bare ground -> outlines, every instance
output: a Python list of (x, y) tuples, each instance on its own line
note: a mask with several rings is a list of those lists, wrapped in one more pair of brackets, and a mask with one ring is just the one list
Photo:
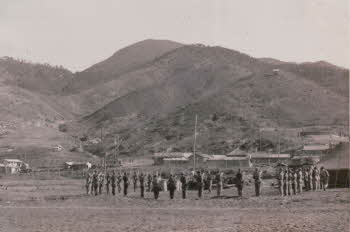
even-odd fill
[(170, 201), (167, 192), (162, 192), (159, 200), (153, 200), (151, 193), (146, 193), (145, 199), (139, 199), (139, 193), (130, 193), (128, 197), (124, 197), (119, 194), (115, 197), (103, 195), (96, 197), (84, 195), (83, 180), (58, 179), (54, 180), (35, 180), (27, 178), (2, 178), (0, 182), (0, 232), (33, 231), (95, 231), (150, 231), (154, 232), (175, 231), (303, 231), (349, 231), (349, 217), (350, 195), (349, 189), (336, 189), (325, 192), (307, 192), (300, 195), (289, 197), (279, 197), (276, 190), (266, 184), (263, 189), (263, 197), (253, 197), (253, 190), (251, 186), (247, 186), (245, 190), (245, 196), (242, 200), (236, 197), (237, 193), (235, 189), (225, 189), (222, 198), (216, 198), (214, 193), (205, 193), (203, 199), (197, 199), (195, 191), (190, 191), (186, 200), (181, 199), (180, 192), (176, 192), (175, 199)]

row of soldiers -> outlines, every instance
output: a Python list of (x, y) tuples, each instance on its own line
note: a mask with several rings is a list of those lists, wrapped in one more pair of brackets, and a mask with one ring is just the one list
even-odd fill
[[(132, 180), (134, 193), (139, 187), (141, 196), (143, 199), (145, 191), (154, 193), (154, 199), (158, 199), (160, 191), (165, 188), (164, 183), (161, 177), (157, 172), (153, 175), (149, 173), (147, 175), (143, 173), (137, 174), (135, 170), (132, 176), (126, 173), (122, 174), (113, 170), (111, 173), (107, 172), (105, 177), (103, 172), (99, 172), (95, 171), (87, 175), (86, 182), (86, 190), (87, 194), (96, 195), (102, 194), (102, 190), (105, 185), (106, 195), (110, 195), (110, 188), (113, 196), (116, 194), (116, 188), (120, 194), (123, 186), (123, 195), (128, 196), (128, 191), (130, 184), (130, 179)], [(323, 167), (319, 171), (317, 167), (312, 167), (301, 169), (281, 168), (278, 175), (279, 189), (281, 195), (284, 196), (301, 193), (304, 186), (306, 190), (316, 190), (321, 188), (325, 190), (327, 186), (329, 174)], [(170, 175), (166, 183), (166, 187), (170, 194), (170, 199), (174, 198), (175, 189), (179, 189), (182, 193), (182, 198), (185, 199), (190, 178), (195, 185), (194, 186), (198, 192), (198, 198), (202, 198), (203, 190), (207, 189), (210, 194), (212, 191), (213, 181), (216, 181), (216, 195), (220, 196), (223, 188), (224, 176), (224, 172), (217, 172), (213, 174), (209, 171), (199, 171), (190, 175), (180, 174), (179, 178), (174, 175)], [(243, 172), (239, 168), (234, 178), (239, 198), (242, 197), (245, 180)], [(253, 176), (256, 197), (261, 195), (262, 175), (262, 171), (256, 167)]]
[(279, 191), (282, 196), (293, 195), (304, 192), (303, 191), (304, 188), (307, 191), (315, 191), (321, 189), (326, 190), (328, 183), (329, 174), (327, 170), (322, 166), (320, 170), (316, 167), (310, 166), (312, 167), (293, 169), (287, 167), (285, 168), (281, 168), (278, 175), (278, 179)]
[[(134, 190), (135, 193), (138, 187), (140, 188), (141, 197), (144, 197), (145, 187), (147, 187), (146, 192), (154, 192), (154, 198), (158, 199), (160, 191), (164, 188), (161, 176), (157, 172), (153, 175), (149, 174), (146, 175), (142, 173), (138, 174), (136, 172), (130, 177), (125, 171), (123, 175), (119, 172), (117, 173), (113, 170), (111, 173), (107, 172), (106, 177), (102, 171), (98, 172), (95, 170), (94, 172), (87, 175), (86, 182), (86, 194), (97, 195), (102, 194), (102, 190), (105, 185), (106, 195), (110, 195), (110, 188), (113, 196), (116, 194), (116, 188), (120, 194), (123, 184), (123, 192), (124, 196), (128, 196), (128, 190), (130, 183), (130, 179), (132, 179)], [(212, 191), (213, 181), (216, 181), (216, 192), (217, 196), (220, 196), (223, 188), (224, 174), (223, 172), (218, 172), (214, 175), (209, 171), (199, 171), (196, 173), (192, 171), (192, 175), (186, 175), (182, 172), (178, 178), (174, 175), (169, 176), (166, 187), (170, 195), (170, 199), (174, 199), (174, 193), (176, 189), (181, 190), (183, 199), (186, 199), (186, 192), (188, 188), (189, 180), (192, 179), (198, 192), (198, 198), (202, 197), (203, 190), (207, 189), (210, 194)], [(244, 182), (243, 172), (239, 169), (235, 177), (237, 190), (240, 197), (242, 197)], [(261, 172), (257, 169), (256, 169), (253, 176), (255, 183), (256, 196), (260, 196)]]

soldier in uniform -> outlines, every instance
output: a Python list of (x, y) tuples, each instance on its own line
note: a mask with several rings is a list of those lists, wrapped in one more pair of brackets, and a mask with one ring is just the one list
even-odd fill
[(104, 181), (104, 176), (102, 172), (101, 171), (98, 175), (98, 193), (101, 194), (102, 194), (103, 185)]
[(108, 172), (107, 171), (106, 178), (106, 185), (105, 183), (106, 187), (106, 192), (108, 196), (110, 192), (109, 189), (110, 183), (111, 179), (110, 181), (110, 176)]
[(118, 193), (121, 193), (121, 183), (123, 179), (121, 174), (122, 173), (118, 172), (117, 179), (117, 183)]
[(160, 190), (161, 189), (160, 184), (159, 177), (156, 175), (153, 176), (153, 181), (152, 183), (153, 187), (152, 189), (154, 194), (154, 198), (157, 199), (158, 199)]
[(324, 190), (325, 192), (328, 185), (329, 174), (327, 170), (322, 166), (320, 172), (320, 181), (321, 183), (320, 188)]
[(297, 187), (298, 193), (302, 193), (303, 189), (302, 191), (303, 185), (303, 173), (301, 169), (299, 168), (297, 171)]
[(86, 183), (85, 188), (86, 186), (86, 192), (88, 196), (90, 193), (90, 191), (91, 187), (90, 187), (92, 183), (92, 177), (90, 173), (88, 173), (86, 177)]
[(288, 169), (287, 167), (284, 171), (283, 180), (283, 195), (286, 196), (288, 195), (288, 188), (289, 176)]
[(291, 189), (291, 193), (294, 195), (296, 195), (297, 178), (297, 173), (293, 170), (291, 170), (290, 175)]
[(254, 174), (253, 172), (253, 177), (255, 185), (255, 190), (256, 196), (260, 196), (261, 188), (261, 178), (262, 172), (257, 168), (256, 167)]
[(287, 187), (289, 197), (291, 194), (292, 196), (292, 169), (290, 168), (288, 168), (288, 185)]
[(278, 182), (279, 192), (281, 196), (284, 196), (284, 172), (283, 168), (280, 168), (278, 175)]
[(215, 177), (215, 178), (217, 185), (216, 184), (217, 188), (217, 196), (220, 196), (221, 194), (222, 189), (223, 185), (222, 181), (223, 181), (222, 175), (223, 174), (218, 171)]
[(303, 171), (304, 183), (305, 187), (305, 191), (309, 191), (309, 173), (307, 168), (304, 168)]
[(203, 183), (203, 177), (201, 173), (199, 172), (201, 171), (197, 171), (197, 175), (195, 176), (197, 188), (198, 190), (198, 197), (200, 198), (202, 197)]
[(208, 193), (211, 193), (212, 187), (212, 176), (209, 170), (206, 177), (206, 181), (208, 186)]
[(114, 196), (115, 196), (116, 182), (116, 177), (115, 172), (113, 169), (112, 174), (110, 180), (111, 180), (112, 194)]
[(244, 182), (243, 179), (243, 175), (240, 169), (238, 169), (238, 171), (236, 175), (236, 185), (239, 197), (242, 197), (243, 190), (243, 186)]
[(314, 190), (319, 190), (320, 188), (320, 172), (318, 168), (317, 167), (316, 165), (314, 168)]
[(183, 199), (186, 199), (186, 195), (187, 181), (186, 177), (183, 172), (182, 174), (181, 172), (180, 183), (181, 181), (182, 196)]
[(152, 179), (152, 175), (149, 173), (147, 176), (147, 192), (150, 192), (151, 190)]
[(309, 171), (309, 175), (308, 173), (309, 181), (308, 179), (309, 185), (309, 190), (313, 190), (313, 167), (311, 166), (308, 171)]
[(133, 178), (133, 182), (134, 192), (136, 192), (137, 187), (137, 183), (138, 179), (136, 171), (134, 171)]
[(174, 193), (176, 189), (176, 183), (174, 178), (173, 175), (170, 175), (167, 185), (168, 190), (170, 194), (170, 199), (173, 199), (174, 197)]
[(95, 170), (92, 177), (92, 181), (93, 191), (95, 196), (98, 195), (98, 175), (96, 170)]
[(141, 194), (141, 198), (144, 198), (144, 189), (145, 185), (144, 184), (144, 178), (145, 180), (144, 175), (142, 172), (139, 177), (140, 186)]
[(123, 187), (124, 192), (124, 196), (127, 196), (128, 192), (129, 180), (126, 172), (125, 171), (123, 177), (123, 181), (124, 187), (123, 185), (124, 189)]

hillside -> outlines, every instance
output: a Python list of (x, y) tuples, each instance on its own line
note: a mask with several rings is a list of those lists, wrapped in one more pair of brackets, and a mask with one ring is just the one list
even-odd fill
[[(71, 120), (75, 117), (64, 105), (60, 105), (58, 102), (62, 88), (73, 78), (73, 73), (61, 67), (55, 67), (44, 64), (36, 64), (10, 58), (0, 58), (0, 158), (8, 157), (21, 158), (26, 154), (29, 162), (34, 165), (39, 165), (56, 160), (64, 160), (69, 156), (77, 158), (86, 157), (80, 154), (67, 152), (72, 145), (73, 141), (70, 135), (66, 135), (58, 130), (58, 126), (62, 121)], [(51, 147), (61, 145), (66, 149), (61, 152), (53, 152)]]
[[(314, 125), (335, 125), (346, 126), (348, 119), (348, 99), (344, 91), (333, 91), (339, 86), (348, 86), (347, 71), (341, 69), (337, 71), (332, 67), (325, 66), (322, 71), (326, 73), (319, 76), (317, 72), (300, 73), (295, 70), (308, 70), (309, 66), (304, 64), (296, 65), (298, 69), (285, 68), (280, 64), (272, 64), (235, 51), (219, 47), (208, 47), (200, 45), (189, 45), (175, 49), (143, 67), (134, 71), (121, 76), (120, 79), (158, 80), (157, 81), (117, 98), (93, 113), (85, 117), (83, 122), (91, 127), (90, 133), (94, 134), (95, 128), (102, 126), (112, 135), (117, 133), (123, 135), (125, 142), (125, 154), (143, 154), (172, 147), (182, 150), (190, 150), (192, 145), (195, 113), (199, 115), (200, 129), (199, 145), (203, 152), (226, 152), (240, 144), (240, 140), (244, 138), (247, 142), (248, 149), (255, 149), (259, 127), (298, 127)], [(283, 141), (286, 149), (296, 145), (294, 141)], [(281, 69), (277, 74), (272, 71), (276, 68)], [(108, 82), (113, 86), (119, 86), (114, 82)], [(126, 89), (133, 88), (125, 85)], [(328, 81), (333, 78), (334, 82)], [(332, 77), (326, 74), (331, 73)], [(289, 66), (294, 67), (294, 63)]]
[[(77, 138), (87, 135), (89, 140), (99, 137), (103, 128), (104, 146), (109, 153), (114, 150), (114, 135), (120, 135), (122, 139), (121, 154), (126, 156), (147, 155), (170, 148), (180, 151), (189, 151), (193, 148), (194, 117), (198, 115), (198, 139), (197, 148), (200, 152), (223, 154), (238, 147), (251, 151), (259, 148), (259, 127), (296, 128), (311, 126), (328, 126), (332, 128), (348, 128), (349, 98), (348, 100), (349, 71), (324, 62), (306, 63), (299, 64), (280, 61), (269, 58), (258, 59), (230, 49), (200, 45), (183, 45), (172, 41), (145, 40), (120, 50), (109, 58), (79, 73), (73, 73), (61, 67), (29, 63), (8, 58), (0, 59), (0, 111), (2, 136), (0, 140), (0, 148), (8, 146), (17, 148), (20, 153), (28, 147), (32, 151), (34, 147), (40, 148), (38, 152), (47, 160), (53, 156), (61, 161), (71, 157), (77, 159), (90, 157), (88, 153), (70, 152), (70, 148), (77, 145)], [(285, 132), (281, 132), (281, 151), (293, 150), (301, 145), (299, 140)], [(277, 135), (264, 135), (261, 142), (261, 150), (277, 151)], [(62, 144), (65, 149), (59, 154), (47, 150), (55, 144)], [(58, 123), (68, 122), (68, 131), (64, 133), (58, 131)]]
[(78, 93), (84, 90), (94, 87), (98, 84), (101, 84), (117, 78), (121, 75), (139, 68), (165, 53), (182, 46), (182, 44), (166, 40), (153, 40), (150, 39), (138, 42), (115, 52), (112, 56), (103, 61), (96, 64), (81, 72), (76, 73), (74, 80), (66, 86), (65, 91), (67, 94)]

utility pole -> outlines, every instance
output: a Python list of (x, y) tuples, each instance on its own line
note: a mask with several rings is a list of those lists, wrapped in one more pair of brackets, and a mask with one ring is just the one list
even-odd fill
[(115, 135), (114, 140), (114, 160), (116, 166), (117, 160), (117, 139)]
[(280, 130), (278, 128), (278, 158), (279, 158), (281, 150), (281, 148), (280, 145), (281, 147), (280, 140), (280, 136), (281, 138), (280, 134)]
[(259, 128), (259, 152), (261, 152), (261, 128)]
[(119, 149), (120, 149), (121, 140), (119, 136), (120, 135), (118, 135), (114, 137), (114, 155), (115, 165), (117, 165), (117, 163), (120, 151)]
[(195, 172), (196, 169), (196, 143), (197, 131), (196, 133), (197, 127), (197, 115), (196, 113), (195, 120), (195, 126), (194, 137), (193, 152), (193, 168)]

